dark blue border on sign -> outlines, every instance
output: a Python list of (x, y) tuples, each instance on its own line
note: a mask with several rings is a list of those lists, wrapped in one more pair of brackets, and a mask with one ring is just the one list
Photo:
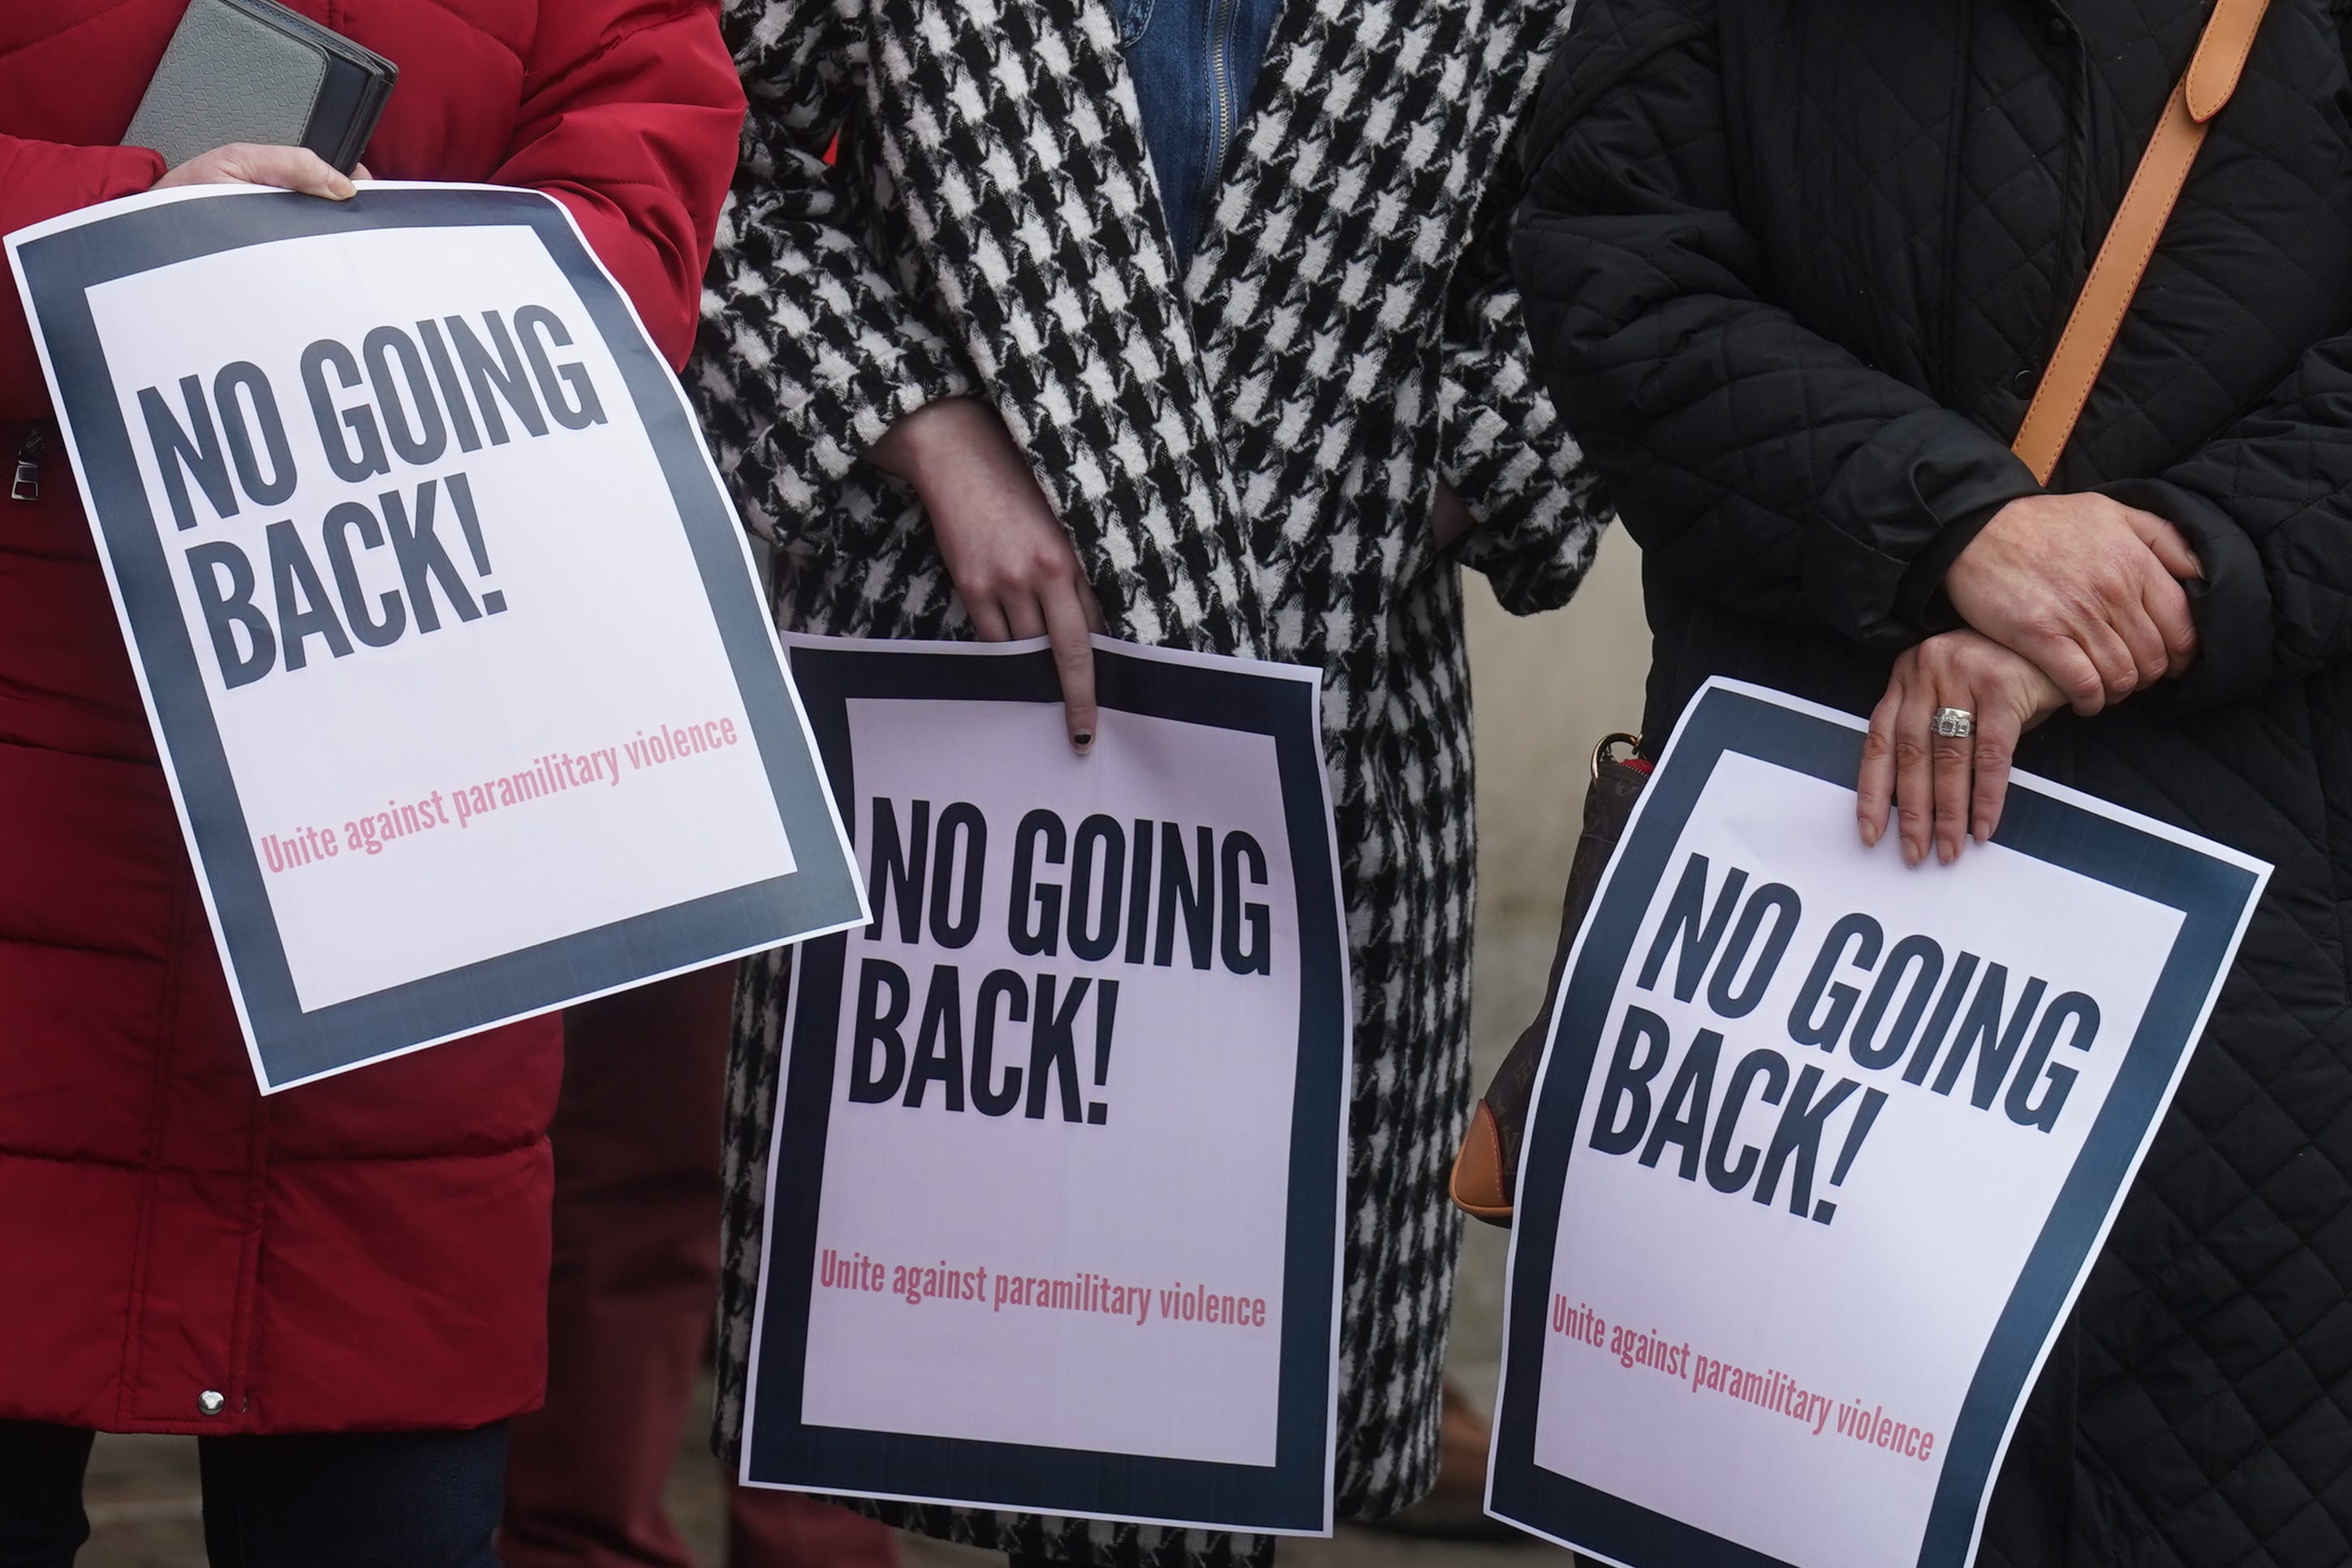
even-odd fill
[[(1493, 1509), (1504, 1517), (1634, 1568), (1791, 1568), (1777, 1559), (1540, 1468), (1533, 1459), (1551, 1270), (1571, 1148), (1609, 1007), (1646, 910), (1667, 881), (1670, 859), (1693, 807), (1726, 753), (1747, 755), (1850, 789), (1858, 776), (1863, 731), (1720, 686), (1704, 690), (1683, 718), (1669, 763), (1651, 784), (1639, 822), (1622, 845), (1606, 895), (1591, 917), (1558, 1019), (1539, 1102), (1531, 1115), (1507, 1331), (1512, 1350), (1494, 1455)], [(1950, 1439), (1916, 1568), (1964, 1568), (2012, 1411), (2081, 1275), (2164, 1100), (2260, 879), (2252, 871), (2031, 788), (2012, 789), (1995, 841), (2011, 849), (2180, 910), (2184, 921), (2114, 1084), (1987, 1344)]]
[[(757, 583), (743, 563), (738, 527), (710, 470), (672, 374), (553, 199), (524, 191), (370, 189), (341, 204), (276, 192), (171, 203), (125, 213), (21, 245), (18, 254), (88, 484), (89, 509), (117, 584), (151, 698), (268, 1086), (274, 1088), (757, 946), (776, 944), (858, 917), (859, 896), (773, 645)], [(474, 226), (528, 227), (537, 235), (581, 299), (618, 365), (632, 405), (647, 432), (693, 552), (796, 863), (793, 873), (543, 943), (314, 1011), (301, 1010), (254, 846), (88, 300), (89, 289), (114, 279), (219, 253), (299, 238), (373, 230)]]
[[(795, 956), (794, 1030), (783, 1068), (757, 1384), (752, 1390), (749, 1477), (762, 1483), (866, 1495), (938, 1498), (1026, 1511), (1181, 1521), (1241, 1530), (1318, 1531), (1325, 1526), (1332, 1393), (1332, 1303), (1337, 1289), (1339, 1174), (1345, 1112), (1347, 991), (1313, 686), (1304, 682), (1097, 650), (1097, 698), (1103, 708), (1274, 738), (1297, 894), (1301, 945), (1301, 1016), (1293, 1112), (1276, 1462), (1270, 1468), (810, 1426), (800, 1419), (825, 1149), (835, 1103), (834, 1079), (847, 934), (810, 942)], [(857, 807), (846, 703), (853, 700), (955, 700), (1059, 705), (1059, 686), (1049, 651), (977, 657), (868, 645), (793, 646), (791, 663), (836, 795), (853, 815)]]

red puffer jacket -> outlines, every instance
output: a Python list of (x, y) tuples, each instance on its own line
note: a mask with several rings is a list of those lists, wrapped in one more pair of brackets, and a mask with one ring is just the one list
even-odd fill
[[(544, 1134), (561, 1076), (561, 1025), (550, 1016), (261, 1100), (256, 1088), (68, 466), (51, 446), (37, 503), (0, 500), (0, 1416), (106, 1429), (205, 1433), (474, 1426), (533, 1406), (542, 1390), (551, 1165)], [(709, 245), (736, 156), (742, 98), (709, 5), (692, 0), (292, 0), (298, 8), (396, 60), (403, 75), (365, 161), (381, 178), (490, 182), (544, 189), (565, 202), (666, 351), (681, 362), (689, 348)], [(116, 145), (184, 8), (183, 0), (48, 0), (0, 5), (0, 232), (150, 186), (163, 171), (155, 154)], [(0, 285), (0, 482), (48, 399), (14, 289)]]

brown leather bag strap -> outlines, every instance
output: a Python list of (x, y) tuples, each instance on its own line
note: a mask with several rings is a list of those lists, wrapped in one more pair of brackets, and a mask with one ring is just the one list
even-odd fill
[(2269, 0), (2218, 0), (2183, 79), (2171, 97), (2088, 275), (2054, 353), (2029, 406), (2012, 448), (2041, 483), (2047, 483), (2084, 408), (2211, 121), (2233, 94)]

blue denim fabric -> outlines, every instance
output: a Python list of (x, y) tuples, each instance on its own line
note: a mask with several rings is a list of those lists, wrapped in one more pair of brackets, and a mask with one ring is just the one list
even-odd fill
[(1227, 152), (1247, 109), (1281, 0), (1115, 0), (1122, 43), (1139, 105), (1146, 140), (1180, 261), (1190, 263)]

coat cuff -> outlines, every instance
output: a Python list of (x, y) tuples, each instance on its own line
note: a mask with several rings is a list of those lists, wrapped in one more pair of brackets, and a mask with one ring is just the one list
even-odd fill
[(2193, 491), (2162, 479), (2131, 479), (2096, 487), (2111, 499), (2164, 518), (2181, 531), (2205, 570), (2203, 580), (2186, 584), (2198, 637), (2197, 657), (2184, 676), (2147, 693), (2141, 700), (2168, 716), (2184, 716), (2250, 699), (2271, 684), (2275, 653), (2274, 609), (2263, 561), (2252, 540), (2224, 510)]
[[(1474, 518), (1474, 526), (1444, 554), (1486, 576), (1498, 603), (1512, 615), (1529, 615), (1567, 605), (1589, 570), (1609, 514), (1596, 474), (1519, 360), (1465, 353), (1472, 366), (1449, 363), (1441, 395), (1443, 440), (1439, 470)], [(1497, 395), (1488, 399), (1473, 396), (1460, 371), (1475, 367)]]
[(2005, 500), (1979, 506), (1946, 523), (1937, 536), (1915, 560), (1905, 574), (1897, 598), (1897, 613), (1924, 637), (1957, 629), (1965, 623), (1944, 591), (1944, 580), (1958, 559), (2009, 500)]
[(829, 510), (872, 447), (900, 419), (932, 402), (973, 393), (979, 384), (952, 344), (926, 326), (880, 279), (832, 247), (818, 249), (814, 268), (805, 254), (792, 253), (778, 266), (730, 255), (723, 226), (721, 253), (704, 297), (700, 351), (688, 376), (723, 474), (733, 483), (745, 522), (762, 536), (784, 542), (804, 531), (805, 521)]
[(1931, 407), (1904, 415), (1883, 426), (1847, 458), (1821, 498), (1819, 525), (1811, 531), (1804, 567), (1809, 592), (1822, 618), (1834, 629), (1866, 644), (1898, 647), (1917, 640), (1949, 563), (2001, 505), (2042, 489), (2022, 461), (1984, 429), (1956, 411)]
[(1580, 470), (1538, 498), (1515, 498), (1507, 511), (1483, 515), (1476, 501), (1465, 498), (1475, 521), (1448, 552), (1458, 563), (1486, 575), (1499, 605), (1511, 614), (1524, 616), (1558, 608), (1569, 602), (1589, 571), (1609, 519), (1590, 470)]

